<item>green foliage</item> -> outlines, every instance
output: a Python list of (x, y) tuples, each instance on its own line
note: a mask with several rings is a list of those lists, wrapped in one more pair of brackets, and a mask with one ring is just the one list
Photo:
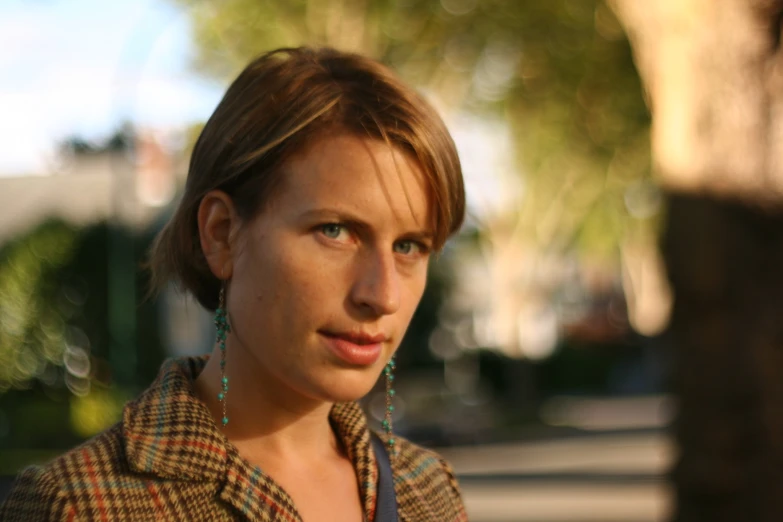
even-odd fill
[(59, 221), (52, 221), (43, 224), (30, 234), (6, 245), (0, 252), (0, 392), (22, 384), (43, 374), (48, 364), (61, 365), (67, 332), (62, 310), (68, 306), (67, 296), (61, 293), (55, 274), (72, 259), (78, 234), (74, 229)]
[[(5, 245), (0, 251), (0, 447), (14, 449), (0, 454), (0, 471), (13, 474), (23, 465), (51, 457), (49, 450), (61, 451), (104, 429), (119, 420), (123, 402), (150, 382), (157, 373), (164, 355), (160, 337), (158, 308), (155, 302), (137, 303), (132, 295), (130, 306), (120, 311), (135, 318), (135, 342), (114, 343), (109, 314), (112, 303), (108, 281), (112, 268), (110, 250), (119, 243), (127, 244), (130, 257), (126, 264), (132, 268), (121, 274), (136, 286), (135, 296), (142, 296), (145, 283), (133, 268), (139, 267), (152, 238), (152, 230), (138, 237), (125, 228), (102, 222), (77, 230), (59, 220), (45, 223)], [(133, 366), (117, 368), (117, 350), (132, 350)], [(24, 448), (47, 449), (41, 453), (31, 453)]]
[[(33, 384), (31, 389), (21, 390), (10, 390), (0, 396), (0, 448), (17, 450), (25, 448), (43, 450), (62, 450), (77, 444), (83, 439), (74, 432), (70, 416), (70, 407), (71, 393), (66, 389), (56, 389)], [(19, 468), (16, 464), (13, 469), (6, 468), (5, 455), (0, 454), (0, 472), (16, 472)]]
[(627, 39), (610, 9), (601, 0), (420, 0), (284, 0), (244, 0), (206, 1), (176, 0), (192, 17), (198, 49), (196, 63), (203, 72), (222, 79), (233, 77), (255, 54), (280, 46), (325, 45), (363, 52), (392, 65), (404, 78), (442, 100), (453, 109), (501, 118), (513, 131), (518, 168), (525, 187), (523, 199), (510, 215), (494, 217), (517, 239), (560, 251), (575, 249), (610, 254), (624, 233), (629, 216), (623, 204), (624, 192), (638, 180), (650, 177), (649, 117)]
[(86, 438), (96, 435), (109, 427), (121, 419), (123, 406), (130, 397), (121, 390), (99, 387), (92, 387), (89, 394), (82, 396), (72, 396), (70, 402), (70, 420), (73, 431), (80, 436)]
[[(77, 393), (88, 393), (90, 380), (117, 385), (119, 368), (109, 366), (117, 359), (114, 349), (133, 349), (134, 367), (124, 369), (128, 374), (119, 384), (133, 389), (148, 383), (156, 374), (163, 356), (159, 333), (157, 309), (154, 302), (136, 303), (135, 298), (121, 312), (133, 316), (137, 325), (135, 333), (138, 346), (113, 342), (109, 315), (110, 307), (114, 306), (107, 283), (111, 269), (110, 250), (120, 242), (127, 245), (129, 270), (121, 275), (128, 278), (136, 296), (144, 295), (144, 283), (133, 269), (140, 266), (152, 236), (136, 237), (125, 229), (100, 222), (88, 227), (76, 229), (60, 221), (49, 221), (6, 245), (0, 251), (0, 393), (11, 388), (30, 388), (36, 380), (52, 390), (66, 385)], [(67, 372), (62, 370), (64, 364), (69, 367)]]

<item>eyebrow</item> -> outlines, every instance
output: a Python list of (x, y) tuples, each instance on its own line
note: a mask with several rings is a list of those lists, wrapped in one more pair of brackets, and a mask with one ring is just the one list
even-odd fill
[[(317, 208), (306, 211), (300, 215), (300, 219), (304, 220), (319, 219), (330, 219), (338, 222), (347, 224), (364, 232), (371, 232), (373, 227), (368, 223), (349, 212), (332, 208)], [(400, 238), (416, 240), (423, 242), (434, 242), (435, 235), (432, 231), (426, 230), (410, 230), (399, 235)]]

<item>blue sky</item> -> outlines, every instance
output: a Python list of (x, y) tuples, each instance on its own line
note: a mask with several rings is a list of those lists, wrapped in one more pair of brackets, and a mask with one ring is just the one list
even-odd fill
[(185, 13), (166, 0), (3, 0), (0, 4), (0, 176), (44, 171), (56, 144), (66, 136), (77, 134), (89, 138), (100, 137), (109, 133), (123, 121), (132, 121), (143, 126), (166, 128), (206, 119), (217, 104), (224, 86), (208, 80), (189, 70), (192, 49), (188, 19)]
[[(53, 173), (56, 145), (68, 136), (77, 135), (89, 139), (104, 138), (126, 120), (143, 127), (158, 129), (175, 128), (207, 119), (217, 104), (226, 86), (203, 77), (190, 69), (193, 47), (187, 12), (167, 0), (0, 0), (0, 177)], [(510, 137), (505, 123), (444, 114), (460, 151), (471, 206), (479, 213), (516, 201), (520, 187), (500, 180), (520, 178), (512, 172)]]

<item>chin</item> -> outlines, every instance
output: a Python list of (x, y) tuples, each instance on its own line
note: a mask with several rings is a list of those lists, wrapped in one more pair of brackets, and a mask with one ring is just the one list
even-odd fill
[(328, 382), (321, 382), (318, 386), (321, 390), (322, 396), (329, 402), (350, 402), (359, 400), (369, 393), (377, 382), (378, 376), (374, 374), (370, 376), (365, 371), (347, 370), (348, 375), (337, 375)]

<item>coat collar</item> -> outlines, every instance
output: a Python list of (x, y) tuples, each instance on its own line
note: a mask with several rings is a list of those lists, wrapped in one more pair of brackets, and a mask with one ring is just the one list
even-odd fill
[[(220, 487), (219, 496), (253, 520), (299, 520), (290, 497), (257, 467), (244, 460), (216, 425), (207, 408), (196, 396), (193, 385), (195, 379), (205, 366), (209, 356), (166, 360), (153, 384), (137, 399), (129, 403), (124, 409), (122, 430), (128, 464), (133, 471), (171, 479), (195, 481), (214, 481)], [(356, 403), (341, 403), (334, 406), (330, 413), (330, 420), (356, 471), (367, 519), (372, 520), (374, 516), (376, 496), (377, 468), (370, 442), (370, 434), (364, 413)]]
[(203, 368), (208, 357), (167, 360), (163, 365), (156, 380), (140, 397), (126, 405), (123, 412), (123, 435), (128, 462), (133, 471), (152, 474), (164, 478), (174, 478), (190, 480), (218, 480), (225, 476), (227, 461), (227, 440), (217, 428), (207, 408), (195, 395), (193, 381)]

